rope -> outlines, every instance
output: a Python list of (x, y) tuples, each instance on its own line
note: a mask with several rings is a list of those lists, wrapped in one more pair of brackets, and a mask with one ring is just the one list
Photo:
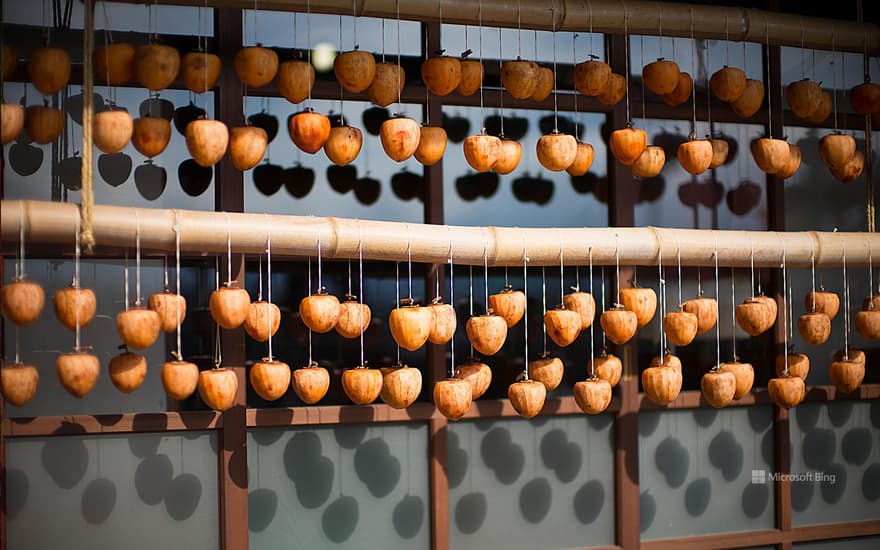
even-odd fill
[[(81, 241), (86, 253), (91, 253), (95, 245), (95, 240), (92, 228), (94, 209), (93, 163), (93, 138), (92, 134), (93, 118), (93, 101), (83, 101), (82, 128), (82, 164), (81, 175), (82, 183), (81, 200), (82, 216)], [(94, 47), (94, 0), (85, 0), (84, 13), (83, 63), (83, 78), (82, 95), (86, 98), (91, 98), (93, 94), (94, 69), (92, 60)]]

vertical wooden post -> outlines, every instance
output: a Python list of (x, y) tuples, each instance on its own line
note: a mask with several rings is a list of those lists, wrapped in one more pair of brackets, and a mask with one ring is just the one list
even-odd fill
[[(233, 407), (223, 414), (219, 435), (219, 473), (221, 550), (246, 550), (248, 546), (248, 528), (247, 439), (246, 416), (245, 335), (242, 328), (233, 331), (221, 330), (221, 342), (224, 366), (233, 370), (238, 378), (238, 388)], [(224, 158), (215, 168), (215, 211), (242, 212), (244, 208), (243, 173), (234, 168), (228, 158)], [(243, 120), (243, 90), (233, 70), (225, 70), (222, 74), (215, 92), (215, 117), (231, 126), (241, 124)], [(242, 46), (242, 11), (235, 9), (221, 9), (214, 10), (215, 34), (220, 56), (226, 66), (231, 67), (233, 56)], [(244, 287), (244, 255), (232, 255), (232, 278), (239, 287)], [(222, 263), (225, 270), (226, 258)]]
[[(431, 547), (436, 550), (445, 550), (449, 548), (449, 491), (447, 473), (447, 422), (444, 417), (436, 417), (429, 422), (429, 479), (430, 501)], [(443, 197), (443, 165), (442, 161), (424, 169), (425, 192), (424, 201), (424, 224), (444, 224)], [(446, 347), (429, 344), (427, 352), (427, 361), (428, 371), (427, 382), (422, 393), (431, 399), (434, 383), (446, 377)], [(427, 54), (440, 49), (441, 37), (441, 25), (437, 23), (422, 23), (422, 35), (425, 39), (422, 46), (422, 52)], [(442, 117), (442, 103), (434, 97), (428, 97), (422, 109), (431, 124), (440, 126)], [(444, 294), (445, 269), (443, 264), (434, 264), (426, 272), (426, 298), (431, 295), (435, 277), (439, 277), (441, 286), (441, 294)]]
[[(638, 426), (639, 394), (637, 348), (634, 341), (620, 349), (623, 366), (623, 372), (617, 391), (621, 399), (621, 406), (615, 417), (615, 441), (614, 458), (615, 480), (615, 543), (626, 550), (636, 550), (640, 544), (640, 505), (638, 459)], [(609, 150), (607, 157), (609, 226), (625, 227), (634, 225), (635, 189), (630, 172), (617, 162)], [(614, 35), (606, 38), (609, 63), (615, 73), (626, 73), (626, 36)], [(625, 105), (621, 102), (607, 115), (606, 124), (610, 130), (622, 128), (627, 124)]]

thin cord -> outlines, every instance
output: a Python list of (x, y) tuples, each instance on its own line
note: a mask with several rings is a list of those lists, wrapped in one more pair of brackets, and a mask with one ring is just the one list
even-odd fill
[[(666, 293), (665, 288), (665, 280), (663, 276), (662, 245), (657, 234), (658, 246), (658, 278), (660, 309), (660, 319), (662, 320), (665, 316), (665, 297)], [(662, 363), (666, 347), (665, 332), (661, 322), (659, 325), (659, 343), (660, 351), (659, 356)]]
[(490, 313), (489, 307), (488, 284), (488, 280), (489, 276), (488, 271), (488, 242), (489, 240), (488, 229), (485, 229), (484, 240), (484, 252), (483, 256), (484, 262), (484, 284), (485, 300), (486, 314), (489, 315)]
[[(310, 66), (311, 64), (311, 36), (310, 32), (311, 28), (310, 5), (310, 0), (307, 0), (307, 42), (306, 46), (307, 52), (307, 61)], [(311, 92), (312, 86), (308, 86), (307, 109), (311, 109)], [(310, 365), (311, 363), (311, 356), (310, 358)]]
[[(595, 359), (594, 344), (594, 327), (595, 323), (591, 322), (589, 327), (590, 331), (590, 377), (591, 379), (595, 377), (594, 363)], [(590, 295), (593, 296), (593, 259), (592, 257), (593, 247), (592, 243), (589, 248), (588, 257), (589, 255), (589, 267), (590, 289)]]
[[(771, 82), (770, 73), (770, 56), (769, 31), (768, 22), (765, 18), (765, 48), (767, 83)], [(768, 125), (769, 137), (773, 138), (773, 122), (772, 99), (772, 93), (767, 93), (768, 107)], [(786, 373), (787, 371), (787, 364), (786, 366)]]
[(518, 42), (518, 50), (517, 59), (520, 60), (521, 58), (522, 39), (521, 34), (522, 31), (521, 26), (521, 0), (517, 0), (517, 20)]
[[(604, 263), (601, 268), (601, 298), (602, 312), (606, 311), (606, 298), (605, 275), (605, 268)], [(603, 345), (603, 353), (607, 348), (607, 337), (604, 330), (602, 331)]]
[(528, 302), (528, 278), (527, 265), (530, 260), (528, 256), (528, 251), (527, 234), (523, 231), (523, 279), (525, 300), (524, 305), (524, 380), (529, 381), (528, 338), (528, 316), (527, 312)]
[(627, 11), (625, 0), (620, 0), (624, 8), (624, 31), (625, 53), (625, 75), (626, 97), (626, 124), (628, 127), (632, 125), (630, 110), (629, 78), (630, 74), (629, 63), (629, 47), (628, 24), (628, 9)]
[(593, 51), (593, 19), (592, 4), (591, 0), (588, 0), (589, 26), (589, 47), (590, 51), (588, 55), (588, 59), (594, 58)]
[(364, 304), (363, 277), (363, 245), (362, 230), (360, 220), (358, 220), (358, 266), (359, 288), (360, 312), (360, 316), (361, 328), (359, 337), (360, 355), (360, 365), (365, 365), (365, 348), (364, 333), (366, 329), (363, 327), (364, 317), (364, 312), (363, 308)]
[(619, 234), (616, 233), (615, 236), (616, 241), (615, 254), (616, 278), (617, 293), (616, 296), (616, 305), (620, 305), (620, 280), (619, 257)]
[(411, 237), (409, 225), (406, 225), (407, 231), (407, 252), (408, 274), (408, 293), (409, 303), (413, 305), (414, 301), (412, 295), (412, 266), (411, 243)]
[[(690, 32), (692, 55), (692, 66), (694, 81), (697, 77), (697, 59), (696, 45), (694, 35), (693, 9), (689, 7)], [(696, 118), (696, 98), (697, 94), (692, 92), (693, 129), (693, 138), (696, 138), (697, 133)]]
[(683, 302), (682, 293), (682, 283), (681, 260), (681, 244), (679, 238), (677, 249), (677, 267), (678, 289), (678, 304), (680, 308)]
[[(396, 5), (397, 27), (397, 60), (398, 70), (401, 66), (401, 54), (400, 31), (400, 0), (396, 0)], [(402, 112), (401, 97), (401, 87), (397, 81), (398, 103), (398, 107)]]
[(25, 248), (25, 227), (26, 221), (24, 209), (24, 203), (22, 200), (19, 204), (19, 255), (15, 274), (17, 279), (24, 278), (25, 272), (24, 268)]
[[(80, 268), (81, 246), (81, 214), (76, 217), (75, 228), (75, 250), (74, 273), (74, 286), (78, 291), (80, 288)], [(79, 315), (80, 308), (75, 306), (75, 350), (79, 352), (81, 345), (81, 329)], [(80, 295), (77, 292), (77, 297)]]
[[(399, 309), (400, 307), (400, 297), (399, 290), (400, 280), (400, 276), (399, 272), (400, 262), (395, 262), (395, 286), (396, 308)], [(401, 357), (400, 346), (398, 343), (396, 347), (397, 359), (397, 363), (399, 366), (401, 362), (400, 357)]]
[[(272, 245), (271, 236), (271, 217), (266, 213), (267, 245), (267, 287), (270, 316), (267, 322), (269, 327), (268, 348), (268, 358), (271, 363), (273, 360), (273, 353), (272, 338), (273, 334), (272, 327), (274, 320), (274, 309), (271, 307), (272, 303), (272, 294), (271, 249)], [(260, 268), (260, 276), (262, 279), (262, 268)]]
[(558, 132), (558, 90), (556, 85), (557, 65), (556, 41), (557, 39), (555, 25), (555, 0), (554, 1), (550, 9), (552, 23), (551, 24), (553, 37), (553, 87), (554, 109), (554, 133)]
[(565, 293), (564, 286), (564, 244), (561, 234), (560, 236), (560, 251), (559, 255), (560, 261), (560, 300), (564, 310), (564, 297)]
[(231, 227), (229, 215), (228, 213), (224, 213), (226, 219), (227, 247), (227, 284), (231, 284), (232, 280), (231, 269)]
[[(482, 21), (482, 0), (480, 0), (478, 4), (478, 17), (479, 23), (478, 34), (478, 38), (480, 54), (480, 62), (482, 65), (484, 54), (482, 44), (482, 34), (483, 30)], [(481, 125), (485, 125), (484, 111), (484, 95), (482, 82), (479, 88), (480, 94), (480, 115)], [(485, 127), (481, 127), (481, 134), (485, 134)]]
[[(316, 365), (313, 360), (312, 349), (312, 331), (309, 327), (308, 332), (308, 366)], [(312, 293), (311, 263), (311, 259), (310, 255), (307, 259), (307, 282), (308, 288), (307, 293)]]
[(139, 210), (135, 208), (136, 226), (136, 255), (135, 268), (136, 290), (135, 305), (140, 306), (142, 301), (141, 292), (141, 278), (140, 274), (141, 256), (141, 239), (139, 217)]
[(816, 308), (816, 287), (815, 283), (816, 279), (815, 274), (815, 257), (814, 242), (812, 238), (810, 239), (811, 249), (811, 254), (810, 258), (811, 268), (811, 290), (812, 302), (811, 309), (810, 313), (815, 312)]
[(736, 352), (736, 331), (735, 308), (736, 304), (735, 287), (735, 268), (731, 266), (731, 313), (732, 343), (733, 361), (737, 363), (738, 359)]
[(127, 311), (129, 310), (129, 285), (130, 287), (129, 276), (128, 249), (125, 249), (124, 254), (123, 264), (124, 280), (124, 310)]
[[(543, 312), (546, 313), (547, 311), (546, 286), (546, 270), (545, 266), (542, 266), (542, 300)], [(542, 323), (543, 333), (543, 353), (546, 354), (547, 352), (547, 330), (546, 323)]]
[(180, 304), (181, 290), (180, 242), (180, 236), (181, 230), (179, 213), (176, 209), (174, 212), (175, 220), (174, 228), (175, 234), (175, 249), (176, 271), (176, 292), (178, 299), (176, 300), (177, 318), (176, 338), (177, 354), (176, 359), (182, 361), (183, 359), (181, 348), (181, 326), (182, 322)]
[[(715, 283), (716, 297), (720, 297), (719, 286), (719, 275), (718, 258), (717, 239), (715, 239), (713, 256), (714, 256)], [(716, 367), (720, 367), (720, 323), (715, 322), (716, 334)]]
[[(783, 377), (787, 377), (789, 374), (789, 365), (788, 342), (789, 338), (788, 333), (785, 329), (785, 325), (783, 325), (784, 345), (783, 352), (785, 359)], [(783, 246), (782, 254), (783, 296), (786, 296), (788, 288), (788, 282), (786, 276), (786, 254), (785, 249)], [(782, 312), (786, 317), (787, 322), (788, 314), (786, 308), (781, 308), (784, 310)]]
[(844, 314), (845, 328), (844, 332), (845, 340), (845, 359), (849, 360), (849, 343), (850, 321), (850, 298), (846, 264), (846, 248), (845, 241), (843, 241), (843, 262), (844, 296)]
[[(473, 293), (473, 266), (469, 264), (469, 316), (472, 317), (474, 316)], [(470, 346), (470, 356), (474, 356), (474, 349), (472, 343)]]
[(322, 277), (322, 253), (321, 232), (320, 221), (315, 217), (317, 227), (316, 232), (316, 237), (317, 245), (316, 243), (317, 257), (316, 261), (317, 263), (317, 274), (318, 276), (317, 293), (323, 292)]
[(750, 252), (750, 261), (751, 283), (751, 287), (750, 291), (752, 294), (752, 296), (755, 296), (755, 281), (754, 258), (754, 243), (750, 238), (750, 243), (751, 247)]
[(834, 126), (835, 132), (839, 132), (838, 123), (837, 91), (836, 86), (836, 68), (835, 64), (836, 56), (835, 45), (836, 37), (834, 25), (832, 22), (832, 60), (831, 64), (832, 72), (832, 88), (834, 91), (833, 95)]
[[(449, 243), (449, 251), (448, 260), (450, 272), (449, 279), (449, 297), (450, 303), (454, 307), (455, 303), (454, 298), (454, 275), (453, 252), (453, 242), (450, 234)], [(454, 337), (450, 339), (450, 378), (454, 378), (456, 374), (455, 363), (455, 349), (454, 342), (455, 338)], [(447, 233), (451, 232), (447, 224)]]

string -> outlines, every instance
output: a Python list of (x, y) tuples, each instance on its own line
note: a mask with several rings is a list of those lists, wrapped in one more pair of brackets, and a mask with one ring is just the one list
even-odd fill
[[(268, 347), (268, 356), (269, 362), (273, 362), (273, 354), (272, 337), (273, 335), (272, 326), (274, 322), (274, 310), (272, 307), (272, 286), (271, 257), (271, 249), (272, 245), (271, 238), (271, 217), (266, 213), (267, 245), (267, 290), (268, 294), (267, 298), (270, 306), (269, 308), (270, 314), (267, 323), (269, 328)], [(260, 266), (260, 293), (262, 289), (262, 269)]]
[(24, 265), (25, 251), (25, 226), (26, 222), (24, 210), (24, 203), (22, 200), (19, 204), (19, 255), (16, 267), (16, 279), (22, 279), (25, 275)]
[[(696, 45), (694, 35), (693, 13), (693, 9), (689, 7), (690, 32), (692, 55), (692, 65), (695, 81), (697, 77), (697, 59)], [(697, 133), (696, 120), (696, 93), (692, 93), (693, 128), (693, 133), (691, 137), (692, 139), (696, 137)]]
[[(555, 0), (550, 8), (552, 21), (551, 25), (553, 37), (552, 36), (553, 48), (553, 87), (554, 109), (554, 133), (558, 132), (558, 92), (556, 84), (557, 66), (557, 62), (556, 43), (557, 39), (555, 27)], [(537, 47), (537, 41), (536, 43), (536, 49)]]
[(616, 305), (620, 305), (620, 280), (619, 257), (619, 234), (615, 233), (616, 244), (615, 251), (616, 280), (617, 291), (616, 298)]
[[(482, 33), (483, 35), (482, 16), (482, 0), (478, 1), (478, 22), (479, 26), (478, 31), (478, 41), (480, 53), (480, 63), (482, 64), (483, 60)], [(484, 96), (482, 82), (479, 88), (480, 94), (480, 115), (481, 125), (485, 123), (484, 112)], [(481, 130), (481, 134), (485, 134), (485, 126)]]
[[(720, 298), (719, 285), (719, 276), (717, 238), (714, 241), (714, 250), (713, 254), (714, 258), (715, 282), (715, 291), (716, 298)], [(715, 322), (716, 334), (716, 367), (720, 368), (720, 323)]]
[(521, 24), (521, 0), (517, 0), (517, 27), (518, 35), (517, 33), (518, 41), (518, 49), (517, 60), (521, 59), (521, 50), (522, 44), (521, 31), (522, 33)]
[(407, 231), (407, 252), (408, 274), (408, 295), (409, 303), (413, 305), (414, 301), (412, 295), (412, 266), (411, 243), (411, 237), (409, 225), (407, 223), (406, 227)]
[(560, 250), (559, 254), (560, 262), (560, 298), (562, 307), (564, 310), (564, 297), (565, 293), (564, 288), (564, 246), (563, 239), (560, 233)]
[[(643, 124), (647, 127), (646, 115), (645, 96), (645, 80), (643, 77), (641, 80), (641, 106), (642, 112)], [(644, 40), (645, 38), (643, 34), (640, 38), (640, 55), (643, 66), (645, 65), (644, 44)], [(660, 42), (662, 46), (662, 37)]]
[(659, 51), (659, 55), (662, 59), (663, 55), (663, 46), (662, 23), (662, 4), (659, 2), (655, 2), (658, 12), (658, 35)]
[[(400, 1), (398, 0), (396, 2), (397, 29), (397, 59), (398, 71), (401, 67), (401, 54), (400, 31)], [(401, 98), (401, 87), (398, 82), (397, 88), (398, 96), (398, 106), (402, 111)]]
[(810, 240), (811, 253), (810, 257), (811, 271), (811, 293), (812, 301), (810, 313), (815, 312), (816, 308), (816, 297), (815, 274), (815, 255), (814, 242), (812, 238)]
[[(396, 308), (400, 309), (400, 302), (399, 287), (400, 281), (399, 268), (400, 262), (395, 262), (395, 283)], [(398, 366), (401, 363), (400, 356), (401, 353), (399, 343), (396, 347), (397, 358), (397, 362)]]
[[(361, 328), (359, 337), (360, 355), (360, 365), (365, 367), (365, 350), (364, 333), (366, 329), (363, 325), (364, 321), (364, 306), (363, 275), (363, 246), (362, 229), (360, 220), (358, 220), (358, 268), (359, 286), (360, 316)], [(398, 351), (399, 354), (399, 346)]]
[[(311, 366), (315, 365), (312, 354), (312, 331), (309, 327), (308, 332), (308, 366)], [(312, 293), (311, 263), (311, 258), (310, 255), (307, 259), (307, 282), (308, 288), (307, 292)]]
[[(500, 108), (500, 131), (499, 138), (504, 139), (504, 105), (503, 100), (504, 96), (503, 91), (499, 94)], [(502, 29), (499, 26), (499, 52), (503, 52)], [(501, 53), (499, 53), (499, 72), (504, 67), (503, 58)]]
[[(447, 224), (447, 232), (449, 235), (449, 247), (448, 262), (450, 271), (449, 280), (449, 300), (453, 307), (455, 303), (454, 298), (454, 275), (453, 252), (453, 242), (452, 240), (449, 226)], [(455, 367), (455, 351), (454, 342), (455, 338), (454, 337), (450, 339), (450, 378), (454, 378), (456, 374)]]
[(358, 49), (357, 32), (357, 13), (356, 8), (357, 4), (357, 0), (352, 0), (353, 34), (354, 49)]
[[(589, 327), (590, 331), (590, 377), (591, 379), (595, 377), (594, 364), (595, 360), (594, 345), (594, 327), (595, 323), (591, 322)], [(590, 295), (593, 296), (593, 260), (592, 255), (593, 249), (593, 245), (591, 244), (588, 251), (589, 265), (590, 291)]]
[[(542, 266), (542, 302), (543, 312), (546, 313), (547, 311), (546, 286), (546, 270), (545, 266)], [(543, 331), (543, 353), (546, 354), (547, 352), (547, 330), (546, 323), (542, 323)]]
[[(783, 377), (787, 377), (789, 374), (789, 364), (788, 343), (789, 337), (784, 323), (783, 327), (784, 343), (783, 353), (785, 358)], [(787, 296), (788, 285), (786, 269), (786, 252), (783, 246), (782, 255), (782, 265), (783, 287), (783, 297)], [(785, 306), (782, 309), (782, 314), (786, 316), (786, 323), (789, 316)]]
[(736, 352), (736, 331), (735, 308), (736, 304), (735, 289), (735, 268), (731, 266), (731, 313), (732, 343), (733, 361), (737, 363), (738, 359)]
[(843, 249), (843, 280), (844, 286), (844, 314), (845, 328), (844, 332), (845, 340), (845, 359), (849, 360), (849, 343), (850, 321), (850, 300), (848, 280), (847, 276), (846, 257), (846, 246), (845, 241), (842, 241)]
[(592, 4), (591, 0), (588, 0), (589, 26), (589, 46), (590, 52), (587, 58), (594, 58), (597, 57), (593, 55), (593, 21)]
[(140, 275), (141, 255), (141, 239), (139, 219), (139, 210), (135, 208), (136, 226), (136, 261), (135, 265), (136, 283), (136, 290), (135, 305), (140, 306), (142, 301), (141, 292), (141, 279)]
[(625, 0), (620, 0), (624, 8), (624, 30), (625, 60), (625, 75), (626, 97), (626, 125), (631, 128), (632, 122), (630, 112), (629, 75), (630, 77), (629, 60), (629, 48), (628, 25), (628, 9), (627, 11)]
[(317, 228), (316, 233), (317, 267), (318, 282), (317, 285), (317, 293), (319, 294), (323, 292), (322, 277), (322, 255), (321, 232), (320, 222), (318, 218), (315, 218)]
[[(74, 277), (73, 286), (79, 291), (80, 287), (80, 268), (81, 246), (80, 226), (81, 220), (81, 215), (76, 217), (75, 226), (75, 247), (74, 270)], [(80, 308), (75, 306), (75, 350), (79, 352), (81, 345), (81, 329), (79, 316)], [(77, 301), (79, 301), (79, 292), (77, 292)]]
[[(473, 317), (474, 313), (473, 298), (473, 266), (469, 264), (469, 316)], [(470, 356), (474, 356), (474, 349), (471, 343), (470, 350)]]
[(231, 261), (231, 229), (230, 218), (228, 213), (224, 213), (226, 221), (227, 245), (227, 284), (231, 284), (232, 280), (231, 269), (232, 262)]
[(489, 238), (488, 229), (484, 229), (484, 252), (483, 256), (484, 262), (484, 284), (485, 300), (486, 314), (489, 315), (490, 313), (488, 293), (488, 244)]
[[(601, 268), (601, 298), (602, 312), (606, 311), (606, 299), (605, 276), (605, 268), (604, 263)], [(603, 354), (607, 347), (607, 337), (604, 330), (602, 331), (603, 345)]]
[[(765, 18), (764, 24), (765, 30), (765, 52), (767, 72), (767, 83), (771, 82), (770, 75), (770, 58), (769, 29), (768, 22)], [(769, 137), (772, 138), (773, 134), (773, 122), (772, 99), (772, 93), (767, 93), (768, 107), (768, 129)], [(786, 367), (786, 373), (787, 371), (787, 365)]]
[(752, 296), (755, 296), (754, 292), (755, 288), (755, 282), (754, 259), (754, 243), (750, 238), (750, 264), (751, 284), (751, 288)]
[(832, 73), (832, 89), (834, 90), (833, 97), (834, 125), (835, 133), (839, 131), (838, 126), (837, 87), (836, 89), (836, 70), (835, 61), (836, 57), (835, 44), (836, 37), (834, 25), (832, 22), (832, 59), (831, 63)]
[[(528, 341), (528, 316), (527, 312), (528, 302), (528, 280), (527, 265), (530, 260), (528, 256), (527, 232), (523, 232), (523, 279), (525, 300), (524, 305), (524, 380), (529, 381)], [(543, 274), (543, 266), (542, 271)]]
[(682, 295), (682, 284), (681, 261), (681, 244), (679, 238), (677, 249), (677, 267), (678, 289), (678, 303), (680, 308), (683, 302)]
[(125, 311), (129, 311), (129, 288), (130, 284), (129, 280), (128, 257), (128, 249), (125, 249), (124, 254), (123, 266), (124, 278), (124, 307)]
[[(665, 280), (663, 276), (662, 247), (660, 240), (659, 234), (657, 234), (658, 248), (658, 278), (660, 309), (660, 317), (662, 320), (665, 316), (665, 301), (666, 289)], [(664, 352), (666, 348), (665, 333), (661, 321), (659, 329), (659, 344), (660, 350), (659, 357), (663, 363)]]
[(164, 286), (163, 288), (167, 290), (169, 287), (169, 275), (168, 258), (167, 254), (163, 256), (163, 280)]
[[(306, 46), (307, 54), (307, 61), (310, 66), (311, 64), (311, 33), (310, 35), (311, 28), (310, 5), (310, 0), (307, 0), (307, 42)], [(308, 86), (307, 105), (307, 109), (311, 109), (311, 93), (312, 85)], [(310, 365), (311, 363), (311, 356), (310, 358)], [(296, 22), (296, 18), (294, 21)], [(320, 276), (319, 279), (320, 282)]]
[(176, 290), (177, 298), (176, 302), (177, 316), (176, 341), (177, 351), (177, 360), (183, 360), (181, 349), (181, 326), (182, 322), (181, 315), (181, 285), (180, 281), (181, 277), (180, 273), (181, 269), (180, 264), (180, 237), (181, 229), (180, 224), (179, 213), (176, 209), (174, 212), (175, 222), (174, 226), (175, 236), (175, 249), (176, 271)]

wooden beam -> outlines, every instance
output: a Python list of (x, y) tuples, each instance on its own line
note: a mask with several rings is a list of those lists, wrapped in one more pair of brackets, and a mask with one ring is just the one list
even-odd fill
[(2, 436), (12, 438), (96, 434), (117, 434), (214, 430), (222, 425), (221, 414), (214, 411), (174, 411), (161, 413), (137, 413), (85, 415), (45, 416), (26, 418), (4, 418), (2, 422)]

